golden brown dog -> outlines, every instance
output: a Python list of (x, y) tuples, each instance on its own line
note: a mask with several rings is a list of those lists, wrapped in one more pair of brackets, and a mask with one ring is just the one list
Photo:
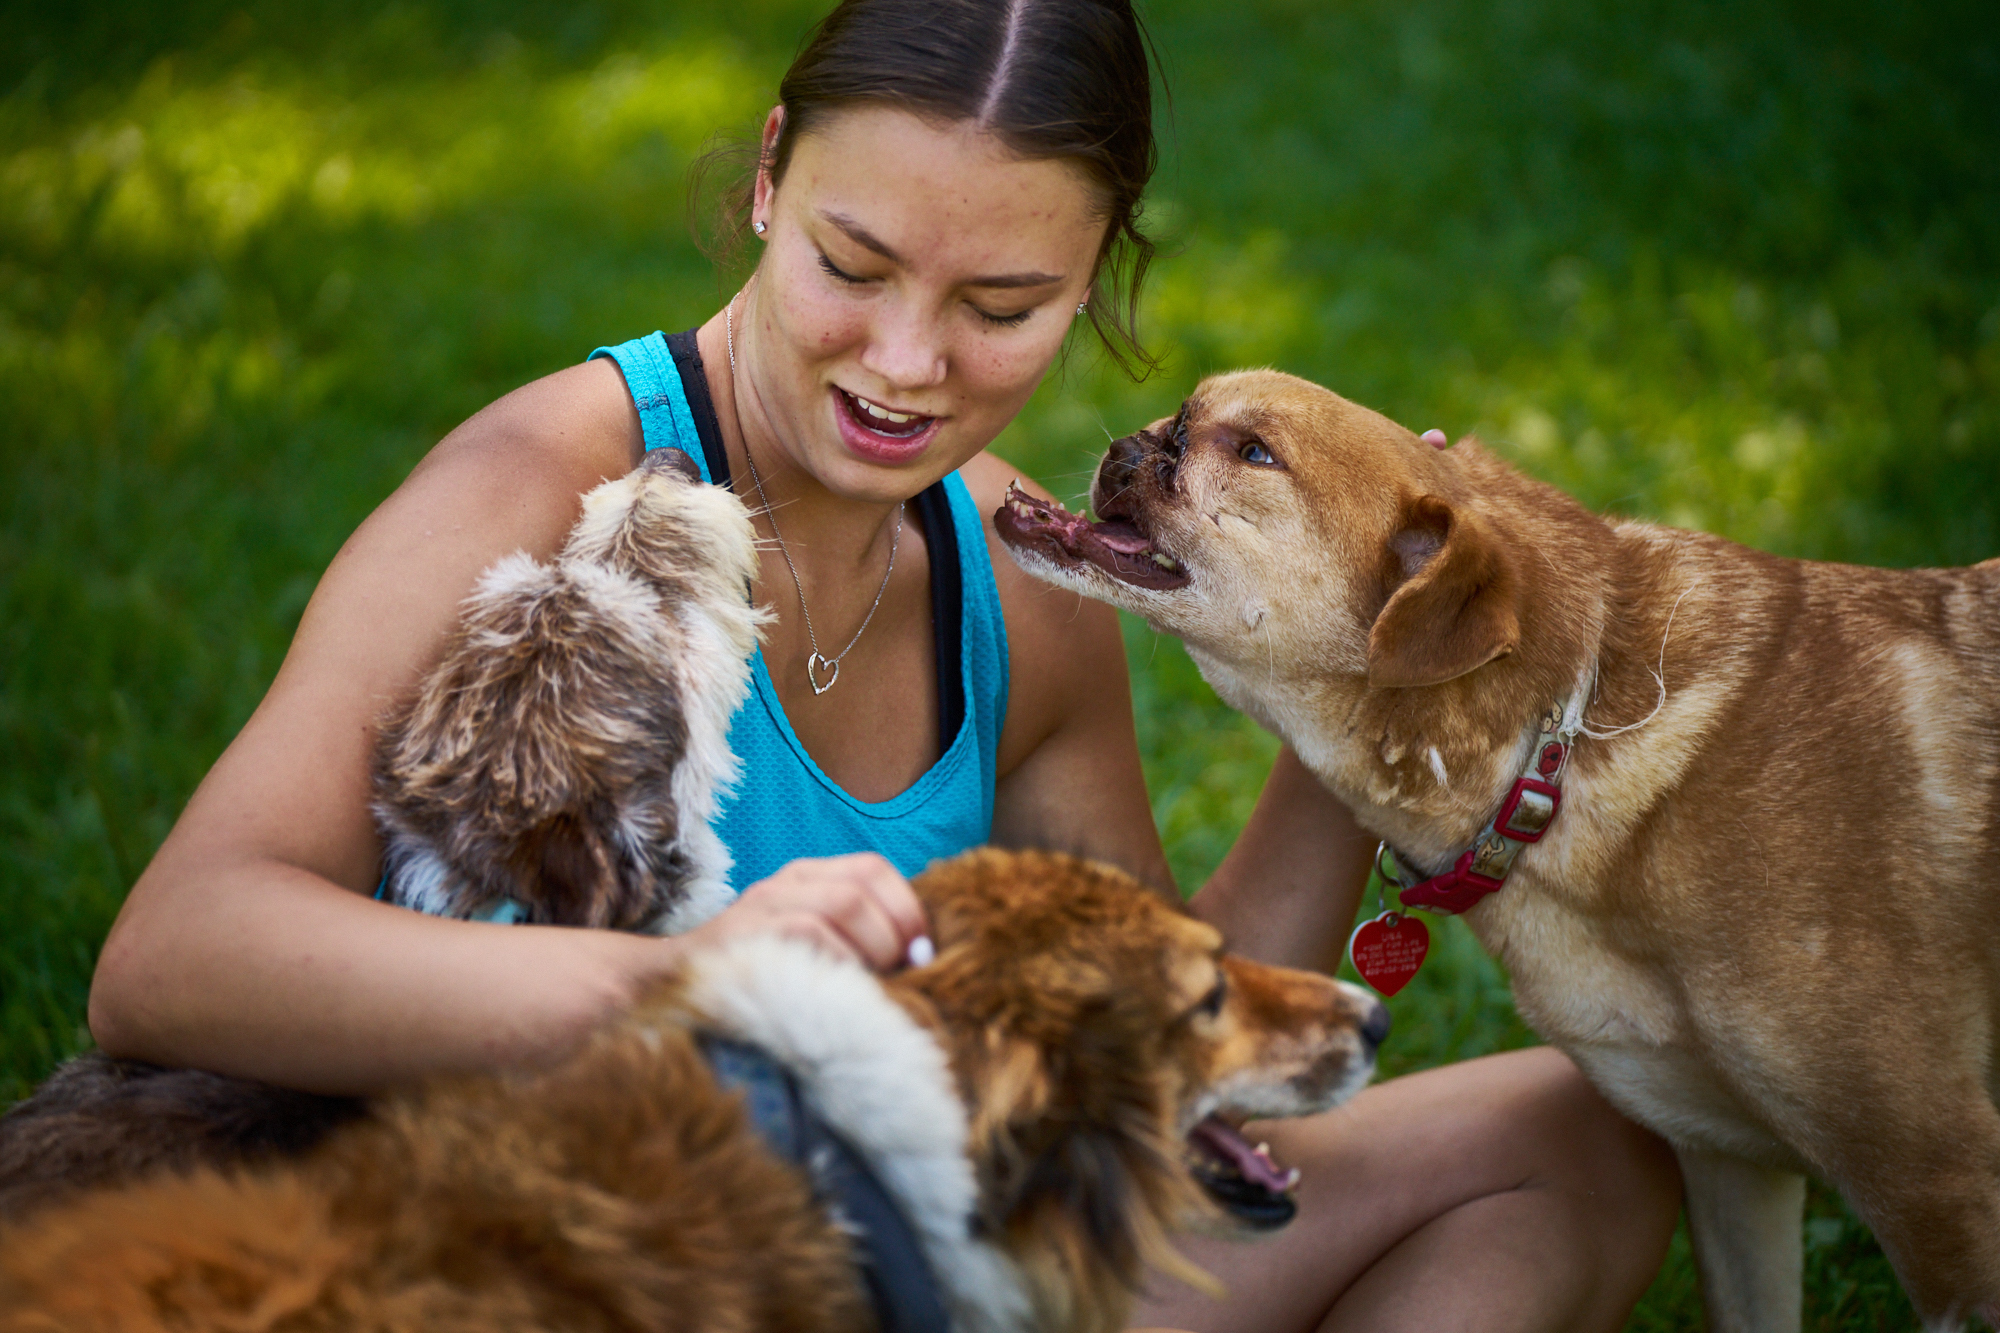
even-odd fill
[(1253, 1226), (1281, 1220), (1290, 1179), (1218, 1117), (1287, 1116), (1326, 1109), (1367, 1082), (1387, 1016), (1366, 993), (1319, 976), (1225, 956), (1218, 935), (1121, 872), (1058, 855), (985, 851), (940, 864), (916, 880), (939, 949), (934, 963), (884, 980), (786, 939), (754, 939), (695, 957), (677, 979), (554, 1071), (454, 1081), (385, 1101), (302, 1160), (229, 1173), (208, 1169), (92, 1192), (0, 1232), (0, 1330), (424, 1330), (860, 1330), (875, 1327), (847, 1228), (815, 1198), (814, 1178), (777, 1157), (700, 1054), (703, 1032), (753, 1046), (793, 1072), (817, 1114), (864, 1159), (911, 1223), (957, 1329), (1117, 1329), (1146, 1264), (1186, 1271), (1164, 1240), (1171, 1227), (1243, 1213)]
[[(1939, 1329), (2000, 1312), (2000, 1133), (1993, 1038), (2000, 963), (2000, 560), (1958, 570), (1881, 570), (1779, 559), (1703, 534), (1598, 518), (1469, 441), (1447, 451), (1321, 387), (1271, 371), (1204, 380), (1177, 416), (1115, 443), (1096, 477), (1097, 524), (1017, 494), (998, 518), (1004, 537), (1031, 572), (1128, 609), (1183, 640), (1217, 692), (1282, 737), (1360, 820), (1427, 876), (1451, 871), (1540, 754), (1559, 761), (1564, 803), (1540, 840), (1519, 849), (1511, 878), (1466, 913), (1481, 942), (1508, 967), (1525, 1020), (1571, 1055), (1616, 1104), (1678, 1146), (1710, 1323), (1717, 1328), (1793, 1329), (1799, 1321), (1801, 1171), (1831, 1180), (1874, 1229), (1922, 1315)], [(1568, 716), (1573, 746), (1538, 750), (1541, 718)]]

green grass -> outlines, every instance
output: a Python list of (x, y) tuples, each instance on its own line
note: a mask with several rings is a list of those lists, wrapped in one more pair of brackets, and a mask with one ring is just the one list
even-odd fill
[[(47, 13), (9, 4), (0, 56), (0, 775), (0, 1101), (78, 1048), (90, 962), (122, 894), (272, 674), (314, 580), (344, 535), (442, 433), (481, 403), (604, 342), (701, 320), (721, 289), (685, 238), (682, 173), (710, 129), (750, 132), (813, 6), (767, 0), (730, 3), (180, 0)], [(1885, 563), (1963, 563), (2000, 553), (2000, 39), (1990, 6), (1511, 0), (1263, 0), (1225, 5), (1161, 0), (1147, 7), (1175, 89), (1169, 148), (1150, 216), (1170, 245), (1145, 313), (1168, 373), (1134, 387), (1081, 348), (1000, 443), (1022, 467), (1075, 494), (1103, 440), (1166, 410), (1202, 371), (1264, 361), (1319, 379), (1418, 428), (1476, 429), (1524, 465), (1600, 507), (1711, 529), (1788, 554)], [(1176, 645), (1129, 629), (1147, 774), (1178, 875), (1196, 884), (1245, 818), (1274, 742), (1219, 706)], [(1397, 1008), (1396, 1071), (1526, 1043), (1501, 976), (1454, 922)], [(1824, 1192), (1813, 1195), (1808, 1300), (1812, 1328), (1905, 1327), (1911, 1318), (1867, 1232)], [(1698, 1316), (1682, 1241), (1631, 1327), (1692, 1328)]]

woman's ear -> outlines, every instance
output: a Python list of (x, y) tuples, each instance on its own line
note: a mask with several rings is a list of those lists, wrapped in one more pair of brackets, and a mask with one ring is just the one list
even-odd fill
[(1437, 684), (1465, 674), (1514, 649), (1519, 642), (1518, 577), (1503, 538), (1476, 515), (1455, 508), (1439, 496), (1425, 495), (1412, 502), (1400, 527), (1387, 544), (1387, 583), (1394, 589), (1371, 628), (1368, 653), (1368, 682), (1371, 687), (1390, 688)]
[(771, 171), (777, 145), (785, 121), (785, 107), (779, 104), (770, 109), (762, 128), (753, 193), (751, 216), (753, 220), (769, 219), (771, 199), (774, 188)]

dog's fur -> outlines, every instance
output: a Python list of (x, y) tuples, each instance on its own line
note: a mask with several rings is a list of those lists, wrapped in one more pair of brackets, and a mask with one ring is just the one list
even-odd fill
[[(482, 575), (442, 656), (413, 696), (385, 719), (373, 759), (374, 809), (385, 846), (384, 899), (437, 915), (473, 918), (504, 906), (522, 921), (677, 933), (707, 920), (730, 901), (730, 856), (708, 824), (716, 799), (737, 774), (726, 731), (748, 688), (748, 662), (762, 618), (744, 592), (755, 569), (755, 535), (743, 505), (725, 489), (702, 484), (694, 462), (678, 449), (655, 449), (637, 469), (584, 495), (581, 517), (552, 563), (511, 554)], [(172, 1069), (90, 1053), (70, 1061), (33, 1096), (0, 1117), (0, 1219), (21, 1215), (75, 1189), (106, 1184), (158, 1166), (226, 1165), (299, 1152), (363, 1111), (359, 1099), (322, 1097), (200, 1071)]]
[(755, 537), (745, 508), (726, 490), (701, 484), (692, 462), (678, 449), (657, 449), (633, 472), (587, 493), (580, 522), (549, 565), (517, 552), (483, 574), (441, 662), (383, 727), (374, 763), (375, 813), (385, 840), (386, 898), (432, 914), (467, 917), (510, 903), (523, 921), (677, 933), (713, 916), (731, 901), (728, 852), (708, 826), (716, 795), (733, 781), (737, 767), (726, 741), (731, 718), (745, 697), (760, 616), (744, 595), (756, 568)]
[(308, 1093), (200, 1070), (176, 1069), (89, 1053), (66, 1062), (29, 1097), (0, 1117), (0, 1225), (79, 1192), (122, 1182), (156, 1170), (189, 1170), (202, 1165), (246, 1164), (297, 1155), (317, 1145), (330, 1131), (367, 1113), (364, 1099)]
[(706, 1030), (760, 1046), (798, 1075), (817, 1111), (864, 1156), (912, 1221), (959, 1329), (1118, 1329), (1147, 1263), (1184, 1267), (1164, 1242), (1170, 1227), (1218, 1216), (1190, 1177), (1184, 1135), (1211, 1110), (1269, 1117), (1324, 1109), (1363, 1085), (1372, 1069), (1374, 1000), (1327, 978), (1224, 956), (1218, 935), (1121, 872), (1052, 854), (986, 852), (939, 864), (916, 881), (940, 947), (935, 963), (885, 980), (785, 939), (754, 939), (693, 957), (683, 974), (553, 1072), (457, 1079), (387, 1101), (303, 1160), (228, 1174), (206, 1169), (88, 1194), (0, 1233), (0, 1330), (496, 1329), (868, 1329), (873, 1323), (843, 1226), (814, 1201), (811, 1179), (774, 1155), (711, 1076), (691, 1037)]
[(1779, 559), (1703, 534), (1599, 518), (1468, 440), (1446, 451), (1323, 388), (1271, 371), (1204, 380), (1177, 415), (1112, 445), (1092, 496), (1116, 551), (1069, 516), (1016, 500), (998, 516), (1003, 534), (1029, 571), (1128, 609), (1182, 639), (1217, 692), (1282, 737), (1362, 822), (1430, 875), (1450, 866), (1522, 771), (1538, 715), (1582, 685), (1589, 703), (1551, 832), (1522, 852), (1505, 887), (1466, 913), (1481, 942), (1509, 968), (1523, 1018), (1573, 1057), (1616, 1105), (1678, 1146), (1711, 1326), (1787, 1330), (1799, 1323), (1801, 1171), (1831, 1180), (1875, 1231), (1920, 1312), (1936, 1329), (2000, 1311), (2000, 1114), (1995, 1111), (1994, 1011), (2000, 992), (2000, 894), (2000, 560), (1955, 570), (1883, 570)]

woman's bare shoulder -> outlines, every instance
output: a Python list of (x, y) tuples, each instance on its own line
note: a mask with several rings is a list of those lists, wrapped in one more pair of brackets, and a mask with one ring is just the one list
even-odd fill
[(638, 423), (616, 365), (588, 363), (540, 379), (492, 403), (449, 434), (347, 539), (319, 581), (276, 678), (252, 716), (212, 769), (141, 886), (176, 867), (198, 872), (219, 857), (271, 857), (358, 889), (372, 883), (377, 850), (367, 809), (367, 771), (377, 722), (437, 659), (458, 619), (458, 607), (485, 568), (517, 549), (541, 559), (556, 550), (575, 521), (583, 491), (629, 470), (640, 453)]
[[(577, 518), (581, 495), (602, 481), (628, 472), (644, 451), (638, 419), (615, 363), (596, 361), (563, 369), (512, 391), (477, 413), (442, 439), (350, 537), (325, 574), (300, 631), (300, 642), (310, 644), (316, 608), (335, 614), (366, 614), (377, 628), (374, 652), (406, 646), (380, 643), (382, 633), (411, 629), (427, 642), (437, 640), (454, 620), (453, 611), (479, 574), (497, 559), (519, 549), (539, 558), (553, 553)], [(397, 660), (396, 676), (407, 676), (409, 663)]]
[(998, 457), (983, 453), (962, 470), (969, 489), (981, 510), (1007, 627), (1010, 676), (1008, 713), (1000, 749), (992, 840), (999, 844), (1064, 848), (1119, 865), (1166, 889), (1173, 883), (1150, 813), (1134, 733), (1124, 648), (1117, 616), (1109, 606), (1034, 579), (1016, 565), (996, 534), (992, 519), (1012, 481), (1044, 499), (1049, 494)]
[(1009, 637), (1010, 683), (1009, 718), (1002, 748), (1003, 773), (1058, 728), (1075, 709), (1095, 701), (1102, 672), (1114, 672), (1122, 682), (1124, 670), (1122, 646), (1115, 615), (1109, 607), (1033, 578), (1016, 565), (994, 528), (993, 515), (1002, 505), (1008, 485), (1016, 482), (1032, 494), (1048, 498), (1048, 492), (1003, 459), (984, 452), (960, 470), (981, 515)]
[(577, 482), (572, 495), (607, 477), (620, 476), (636, 464), (644, 449), (639, 418), (615, 361), (599, 359), (568, 367), (534, 380), (491, 403), (446, 436), (411, 473), (410, 482), (427, 481), (436, 470), (458, 473), (481, 471)]
[[(980, 513), (1010, 638), (1027, 636), (1034, 650), (1074, 641), (1080, 628), (1110, 629), (1115, 638), (1116, 619), (1110, 608), (1031, 577), (1016, 564), (995, 529), (994, 514), (1002, 505), (1010, 483), (1038, 497), (1053, 498), (1047, 490), (1002, 458), (984, 451), (959, 470)], [(1018, 661), (1022, 653), (1016, 647), (1009, 654)]]

